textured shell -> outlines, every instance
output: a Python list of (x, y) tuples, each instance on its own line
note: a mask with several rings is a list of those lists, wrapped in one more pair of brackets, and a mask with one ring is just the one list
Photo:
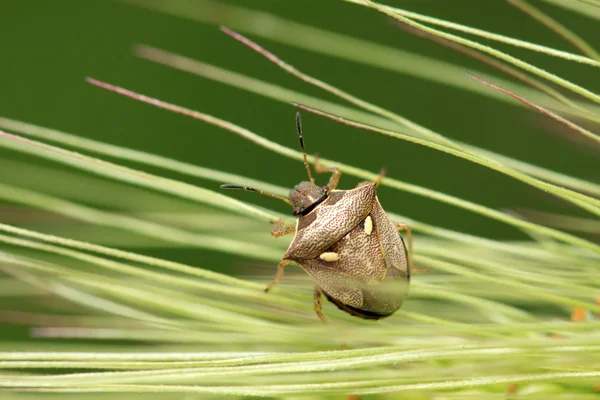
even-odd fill
[(375, 196), (371, 212), (367, 215), (371, 217), (373, 228), (369, 235), (365, 229), (365, 219), (325, 250), (339, 254), (339, 260), (332, 262), (323, 261), (318, 256), (299, 263), (313, 278), (326, 297), (344, 311), (363, 318), (376, 319), (391, 315), (400, 308), (407, 294), (410, 274), (405, 243)]
[(372, 210), (376, 197), (375, 187), (371, 184), (358, 187), (352, 190), (334, 190), (323, 203), (319, 204), (315, 209), (308, 214), (299, 218), (297, 222), (296, 234), (284, 257), (302, 264), (302, 261), (315, 258), (325, 251), (363, 221)]

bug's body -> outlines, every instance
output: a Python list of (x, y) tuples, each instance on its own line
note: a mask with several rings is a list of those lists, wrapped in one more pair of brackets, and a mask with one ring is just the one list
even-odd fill
[(341, 309), (351, 314), (369, 319), (378, 319), (392, 314), (400, 307), (406, 295), (409, 277), (408, 259), (405, 246), (395, 226), (383, 210), (377, 198), (374, 184), (366, 184), (352, 190), (334, 190), (318, 207), (298, 219), (295, 237), (283, 258), (291, 260), (300, 265), (309, 273), (325, 296)]
[[(325, 321), (321, 308), (320, 297), (322, 293), (341, 310), (366, 319), (379, 319), (393, 314), (402, 304), (407, 294), (410, 275), (410, 254), (398, 230), (410, 231), (406, 225), (393, 223), (384, 211), (376, 195), (376, 187), (383, 175), (377, 181), (363, 183), (351, 190), (335, 190), (341, 173), (335, 168), (323, 168), (316, 161), (315, 166), (316, 172), (331, 172), (332, 176), (328, 185), (324, 187), (315, 186), (305, 157), (306, 165), (311, 182), (302, 182), (290, 191), (290, 199), (279, 198), (294, 206), (294, 215), (300, 215), (294, 227), (278, 223), (271, 233), (276, 237), (291, 233), (295, 235), (280, 264), (275, 278), (265, 291), (269, 291), (283, 276), (284, 267), (292, 261), (303, 267), (315, 282), (315, 309), (320, 318)], [(303, 148), (300, 124), (297, 116), (298, 131)], [(242, 188), (234, 185), (223, 185), (227, 188)]]

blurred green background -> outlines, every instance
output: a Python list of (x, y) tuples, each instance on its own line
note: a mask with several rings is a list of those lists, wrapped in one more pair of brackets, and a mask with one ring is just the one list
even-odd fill
[[(231, 121), (286, 146), (297, 148), (292, 106), (148, 62), (132, 55), (132, 45), (142, 43), (180, 54), (308, 94), (341, 102), (291, 76), (220, 32), (217, 26), (171, 16), (115, 1), (42, 0), (3, 0), (0, 9), (0, 66), (0, 114), (7, 117), (122, 146), (150, 152), (202, 166), (243, 175), (290, 187), (306, 177), (301, 164), (271, 153), (218, 128), (95, 88), (84, 81), (88, 76)], [(330, 57), (248, 35), (274, 53), (301, 70), (447, 136), (572, 175), (594, 180), (599, 177), (597, 152), (548, 119), (525, 108), (419, 78)], [(303, 115), (307, 151), (376, 172), (385, 166), (389, 176), (498, 209), (532, 208), (560, 212), (573, 211), (555, 198), (487, 169), (420, 146), (364, 132), (311, 115)], [(465, 73), (483, 71), (501, 76), (499, 72), (444, 47), (396, 29), (383, 15), (339, 0), (241, 0), (219, 2), (265, 12), (290, 20), (463, 66)], [(574, 51), (567, 42), (501, 0), (387, 1), (395, 6), (565, 50)], [(487, 237), (506, 239), (525, 237), (512, 227), (431, 200), (382, 188), (379, 195), (385, 209), (432, 224)], [(598, 92), (600, 81), (594, 68), (495, 43), (496, 47)], [(598, 23), (540, 1), (533, 3), (579, 33), (593, 45), (598, 45)], [(240, 265), (234, 257), (198, 250), (159, 249), (143, 251), (184, 262), (201, 258), (205, 267)], [(241, 200), (264, 205), (288, 213), (287, 205), (246, 193), (228, 193)], [(78, 193), (61, 191), (59, 183), (45, 186), (41, 177), (38, 189), (69, 198), (78, 198)], [(3, 168), (0, 179), (17, 183), (21, 170)], [(142, 190), (130, 189), (121, 192), (132, 209)], [(0, 156), (5, 160), (30, 161), (34, 160), (2, 149)], [(194, 184), (217, 190), (217, 183), (178, 177)], [(341, 188), (349, 188), (357, 184), (354, 178), (342, 177)], [(62, 170), (61, 166), (35, 160), (36, 165)], [(202, 8), (210, 3), (199, 0), (183, 2)], [(214, 17), (226, 24), (229, 15), (223, 13)], [(271, 228), (265, 224), (264, 232), (266, 236)]]

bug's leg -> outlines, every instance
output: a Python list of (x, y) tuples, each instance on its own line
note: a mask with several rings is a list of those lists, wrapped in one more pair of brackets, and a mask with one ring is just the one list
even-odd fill
[(268, 292), (283, 278), (284, 274), (284, 269), (290, 262), (290, 260), (283, 259), (278, 266), (275, 278), (271, 281), (264, 291)]
[(378, 186), (386, 174), (386, 170), (384, 169), (382, 169), (374, 182), (369, 181), (365, 181), (361, 182), (356, 186), (357, 188), (366, 185), (374, 185), (375, 187)]
[(324, 315), (322, 311), (322, 306), (321, 297), (322, 293), (320, 289), (316, 286), (314, 288), (314, 309), (316, 313), (320, 319), (324, 324), (328, 324), (328, 320), (327, 319)]
[(385, 169), (381, 169), (379, 174), (374, 183), (375, 186), (378, 186), (381, 182), (386, 174), (386, 170)]
[(403, 223), (394, 223), (395, 226), (398, 231), (405, 232), (407, 237), (408, 247), (408, 263), (409, 270), (410, 272), (413, 268), (412, 260), (413, 248), (413, 241), (412, 232), (408, 225), (407, 225)]
[(271, 235), (277, 238), (288, 234), (294, 233), (296, 229), (295, 226), (286, 225), (284, 221), (284, 220), (281, 219), (274, 223), (276, 224), (275, 225), (271, 231)]
[(327, 186), (327, 191), (328, 193), (337, 188), (341, 176), (341, 172), (335, 167), (326, 167), (322, 166), (320, 162), (319, 157), (315, 155), (315, 159), (314, 168), (317, 173), (325, 173), (329, 172), (333, 174), (332, 175)]

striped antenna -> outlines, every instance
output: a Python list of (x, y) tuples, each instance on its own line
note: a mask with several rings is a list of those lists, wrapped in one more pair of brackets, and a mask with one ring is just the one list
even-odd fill
[(298, 136), (299, 136), (300, 146), (303, 154), (304, 162), (308, 175), (311, 184), (314, 184), (314, 179), (311, 173), (311, 171), (308, 163), (307, 156), (304, 145), (303, 137), (302, 132), (302, 127), (300, 114), (298, 111), (296, 114), (296, 125)]

